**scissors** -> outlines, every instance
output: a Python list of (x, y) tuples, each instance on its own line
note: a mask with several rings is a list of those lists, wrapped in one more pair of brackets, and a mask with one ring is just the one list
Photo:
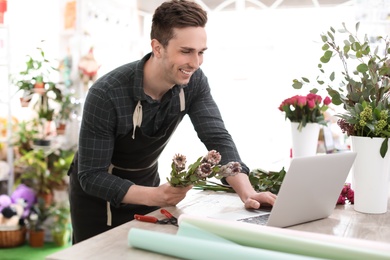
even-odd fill
[(164, 219), (159, 220), (159, 219), (153, 216), (148, 216), (136, 214), (134, 215), (134, 219), (138, 220), (139, 221), (154, 223), (161, 224), (171, 224), (177, 226), (178, 226), (178, 222), (177, 218), (173, 216), (170, 212), (165, 209), (161, 209), (160, 212), (167, 217)]

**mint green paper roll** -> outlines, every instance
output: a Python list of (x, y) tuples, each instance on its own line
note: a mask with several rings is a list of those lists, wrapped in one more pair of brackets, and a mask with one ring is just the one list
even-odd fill
[(390, 260), (390, 252), (381, 251), (365, 248), (333, 243), (332, 242), (306, 238), (274, 232), (260, 226), (256, 227), (251, 224), (214, 219), (203, 217), (184, 215), (179, 216), (179, 226), (188, 223), (228, 240), (247, 247), (259, 248), (292, 254), (301, 255), (329, 259), (360, 259), (364, 260), (368, 259), (372, 260), (377, 259)]
[[(194, 237), (204, 237), (201, 239), (192, 237), (182, 236), (135, 228), (131, 228), (128, 234), (128, 244), (133, 247), (161, 254), (168, 255), (178, 258), (185, 259), (202, 259), (217, 259), (232, 260), (243, 259), (247, 260), (254, 259), (278, 259), (276, 260), (285, 259), (293, 260), (314, 259), (309, 257), (301, 256), (255, 248), (247, 247), (231, 243), (227, 243), (223, 240), (215, 241), (204, 239), (206, 237), (210, 238), (213, 236), (198, 234)], [(193, 231), (198, 232), (201, 230), (199, 229)]]

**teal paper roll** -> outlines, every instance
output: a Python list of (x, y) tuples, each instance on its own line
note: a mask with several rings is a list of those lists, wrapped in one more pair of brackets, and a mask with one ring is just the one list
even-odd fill
[(390, 260), (390, 252), (380, 251), (362, 247), (355, 247), (350, 245), (331, 243), (333, 242), (305, 238), (297, 236), (289, 235), (278, 232), (272, 232), (268, 227), (254, 226), (251, 224), (214, 219), (203, 217), (191, 216), (183, 214), (179, 218), (179, 226), (188, 223), (228, 240), (247, 247), (259, 248), (292, 254), (301, 255), (329, 259), (360, 259), (364, 260), (368, 259), (372, 260), (377, 259)]
[[(204, 239), (206, 237), (213, 237), (213, 235), (209, 236), (206, 234), (198, 234), (194, 236), (201, 236), (203, 239), (163, 233), (135, 228), (131, 228), (128, 234), (128, 244), (133, 247), (154, 252), (160, 254), (168, 255), (182, 259), (202, 259), (217, 259), (232, 260), (243, 259), (247, 260), (254, 259), (278, 259), (276, 260), (285, 259), (297, 260), (308, 259), (314, 259), (309, 257), (301, 256), (255, 248), (247, 247), (231, 243), (227, 243), (223, 240), (215, 241)], [(192, 232), (188, 230), (185, 232)], [(200, 230), (199, 228), (196, 232)]]
[(194, 238), (202, 240), (205, 240), (217, 242), (221, 242), (226, 244), (230, 244), (237, 245), (237, 244), (229, 240), (223, 238), (212, 233), (208, 232), (193, 225), (185, 222), (183, 222), (180, 226), (178, 230), (176, 235), (179, 236)]

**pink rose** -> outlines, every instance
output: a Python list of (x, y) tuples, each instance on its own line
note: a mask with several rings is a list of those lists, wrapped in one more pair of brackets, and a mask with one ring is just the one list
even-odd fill
[(323, 100), (324, 105), (329, 105), (332, 101), (328, 96), (326, 98), (325, 96), (324, 102)]

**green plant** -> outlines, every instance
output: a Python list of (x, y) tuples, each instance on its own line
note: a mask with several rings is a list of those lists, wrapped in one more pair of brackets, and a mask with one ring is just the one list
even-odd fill
[(57, 233), (60, 232), (60, 233), (69, 230), (70, 218), (70, 208), (68, 204), (64, 202), (65, 203), (60, 203), (51, 208), (50, 212), (50, 216), (54, 219), (51, 220), (53, 220), (50, 226), (49, 226), (52, 231)]
[(58, 69), (52, 64), (53, 62), (48, 60), (42, 47), (36, 47), (37, 52), (32, 55), (27, 55), (27, 60), (25, 64), (25, 69), (20, 71), (18, 77), (14, 76), (13, 80), (18, 89), (29, 93), (33, 93), (35, 88), (39, 85), (47, 89), (51, 89), (55, 86), (54, 82), (50, 81), (51, 75), (53, 73), (57, 73)]
[[(64, 176), (67, 174), (63, 171), (56, 171), (51, 169), (56, 169), (60, 167), (57, 164), (61, 165), (62, 158), (57, 157), (57, 155), (53, 155), (53, 151), (48, 152), (40, 149), (38, 150), (34, 149), (23, 153), (20, 158), (16, 159), (14, 164), (22, 169), (20, 176), (16, 179), (15, 184), (26, 183), (31, 187), (39, 194), (51, 194), (53, 188), (57, 185), (63, 186), (64, 182)], [(53, 160), (53, 157), (58, 159), (56, 161)], [(69, 159), (68, 157), (66, 163)]]
[[(319, 69), (321, 74), (317, 77), (316, 81), (321, 85), (327, 84), (326, 90), (332, 98), (332, 103), (336, 105), (343, 105), (344, 112), (336, 115), (340, 118), (338, 124), (341, 128), (343, 132), (350, 136), (377, 137), (385, 138), (379, 151), (383, 158), (388, 150), (388, 140), (390, 136), (390, 107), (389, 103), (390, 95), (390, 61), (388, 57), (390, 53), (390, 38), (379, 36), (375, 38), (369, 38), (366, 34), (362, 40), (358, 36), (359, 23), (356, 24), (354, 33), (349, 30), (343, 22), (343, 28), (337, 31), (332, 26), (328, 32), (321, 34), (323, 55), (320, 59)], [(293, 87), (299, 89), (305, 84), (311, 83), (308, 78), (302, 76), (302, 80), (293, 79)], [(333, 71), (334, 65), (328, 64), (334, 57), (338, 57), (343, 69), (341, 72)], [(333, 70), (329, 73), (325, 73), (325, 65)], [(338, 38), (340, 35), (345, 37)]]
[(17, 131), (13, 133), (13, 147), (17, 147), (18, 151), (17, 151), (19, 154), (25, 152), (32, 150), (32, 140), (34, 140), (37, 136), (38, 132), (36, 129), (38, 125), (38, 124), (37, 120), (33, 120), (29, 121), (22, 121), (18, 123)]
[(31, 230), (39, 231), (40, 230), (44, 230), (43, 226), (46, 221), (51, 215), (52, 208), (54, 204), (51, 204), (47, 205), (42, 197), (38, 197), (36, 202), (32, 207), (27, 221), (28, 227)]
[[(263, 169), (259, 168), (253, 169), (249, 174), (249, 179), (252, 186), (256, 191), (260, 192), (269, 191), (277, 195), (279, 191), (286, 173), (284, 166), (280, 171), (276, 172), (277, 171), (267, 171)], [(210, 184), (199, 184), (195, 185), (195, 189), (209, 190), (230, 192), (235, 193), (234, 189), (229, 186), (230, 185), (225, 185), (209, 181)]]
[[(27, 60), (25, 64), (25, 68), (16, 75), (12, 75), (12, 82), (18, 87), (18, 91), (23, 91), (23, 97), (27, 97), (31, 100), (31, 96), (36, 94), (39, 97), (33, 105), (33, 107), (36, 111), (39, 119), (44, 119), (50, 121), (53, 119), (55, 108), (61, 103), (63, 98), (62, 92), (57, 83), (53, 82), (52, 79), (58, 76), (59, 71), (53, 61), (47, 59), (44, 50), (40, 47), (36, 47), (36, 53), (27, 56)], [(44, 122), (40, 123), (44, 125)]]
[(75, 151), (75, 149), (71, 148), (69, 149), (59, 149), (55, 151), (48, 155), (48, 165), (50, 172), (50, 173), (55, 181), (51, 184), (53, 188), (57, 188), (60, 189), (66, 186), (65, 179), (67, 175), (69, 169), (74, 157)]

